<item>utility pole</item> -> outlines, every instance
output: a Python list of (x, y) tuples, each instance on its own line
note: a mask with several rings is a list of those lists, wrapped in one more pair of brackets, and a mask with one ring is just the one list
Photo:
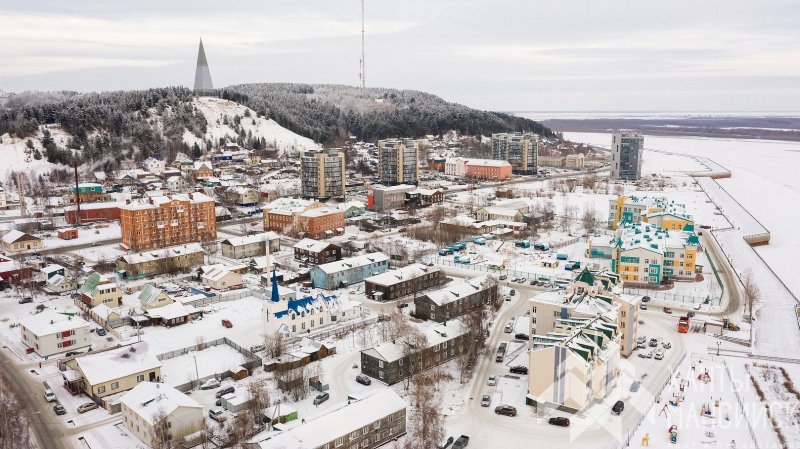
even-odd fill
[(77, 164), (77, 156), (73, 149), (73, 165), (74, 171), (75, 189), (76, 211), (76, 227), (80, 227), (81, 222), (80, 199), (79, 182)]
[(362, 53), (360, 63), (360, 71), (361, 87), (362, 89), (366, 87), (365, 72), (365, 15), (364, 0), (361, 0), (362, 11), (362, 28), (361, 32), (362, 42)]

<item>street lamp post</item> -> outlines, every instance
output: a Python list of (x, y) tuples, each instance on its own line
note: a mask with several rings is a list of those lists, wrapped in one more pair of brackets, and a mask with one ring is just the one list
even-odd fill
[(717, 341), (717, 347), (718, 345), (717, 352), (717, 356), (721, 355), (720, 354), (720, 350), (721, 342)]

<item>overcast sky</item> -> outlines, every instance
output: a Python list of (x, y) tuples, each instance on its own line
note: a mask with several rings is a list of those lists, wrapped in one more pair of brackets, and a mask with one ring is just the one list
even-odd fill
[[(797, 111), (800, 106), (800, 8), (796, 1), (680, 0), (661, 1), (531, 0), (366, 0), (367, 40), (367, 85), (373, 86), (418, 89), (478, 108), (509, 111)], [(0, 5), (0, 88), (9, 91), (63, 89), (85, 91), (192, 85), (199, 38), (203, 39), (215, 87), (252, 82), (358, 83), (360, 48), (360, 0), (162, 1), (31, 1), (1, 0)]]

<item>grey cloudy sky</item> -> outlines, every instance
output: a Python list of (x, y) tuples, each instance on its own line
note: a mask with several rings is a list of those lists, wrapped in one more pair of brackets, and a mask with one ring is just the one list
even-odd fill
[[(533, 0), (367, 0), (367, 85), (417, 89), (478, 108), (513, 111), (795, 111), (800, 109), (800, 11), (796, 1), (682, 0), (659, 1)], [(162, 1), (30, 1), (0, 0), (0, 88), (8, 91), (69, 89), (82, 91), (192, 85), (198, 38), (203, 38), (215, 86), (252, 82), (358, 83), (360, 48), (360, 0)]]

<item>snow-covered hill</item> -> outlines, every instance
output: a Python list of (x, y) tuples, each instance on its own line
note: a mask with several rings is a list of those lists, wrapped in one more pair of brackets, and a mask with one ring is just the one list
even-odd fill
[[(7, 133), (0, 136), (0, 182), (6, 181), (7, 176), (12, 171), (38, 174), (59, 168), (70, 168), (63, 165), (50, 163), (46, 159), (41, 141), (44, 129), (48, 129), (54, 141), (59, 148), (66, 148), (66, 144), (70, 136), (57, 126), (50, 125), (46, 127), (42, 125), (35, 136), (23, 139), (12, 137)], [(27, 145), (31, 141), (32, 149)]]
[(254, 137), (259, 138), (263, 137), (269, 145), (274, 145), (284, 154), (294, 154), (300, 151), (319, 148), (320, 146), (310, 139), (299, 135), (282, 127), (273, 120), (257, 116), (255, 112), (247, 107), (235, 102), (214, 97), (201, 97), (193, 100), (193, 104), (203, 113), (208, 124), (207, 131), (203, 138), (199, 138), (187, 130), (183, 136), (183, 141), (190, 146), (196, 143), (202, 147), (204, 139), (216, 142), (221, 138), (235, 142), (238, 135), (231, 125), (234, 123), (234, 119), (237, 115), (241, 120), (241, 126), (245, 133), (252, 133)]

